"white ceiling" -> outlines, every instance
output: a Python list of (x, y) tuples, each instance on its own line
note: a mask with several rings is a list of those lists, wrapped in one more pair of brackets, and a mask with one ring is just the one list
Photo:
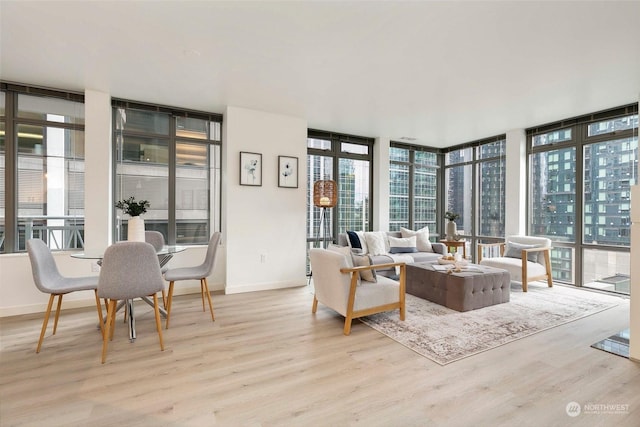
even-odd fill
[(229, 105), (300, 117), (312, 128), (397, 140), (402, 137), (416, 138), (416, 143), (437, 147), (452, 145), (638, 101), (640, 94), (640, 2), (521, 1), (423, 2), (337, 2), (85, 1), (0, 1), (1, 46), (0, 79), (79, 92), (87, 88), (107, 92), (114, 97), (220, 113)]

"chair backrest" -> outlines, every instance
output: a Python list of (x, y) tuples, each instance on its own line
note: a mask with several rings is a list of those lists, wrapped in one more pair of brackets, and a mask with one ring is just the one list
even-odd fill
[(145, 231), (145, 242), (149, 243), (153, 246), (156, 251), (162, 250), (165, 244), (165, 240), (163, 234), (157, 231)]
[(60, 274), (51, 251), (44, 241), (40, 239), (29, 239), (26, 244), (32, 268), (33, 279), (37, 288), (44, 293), (52, 293), (55, 289), (51, 285), (64, 279), (64, 277)]
[(212, 275), (213, 270), (217, 251), (221, 235), (220, 231), (212, 234), (209, 242), (204, 262), (203, 262), (202, 266), (205, 271), (205, 277)]
[(151, 295), (164, 289), (164, 282), (156, 252), (151, 244), (144, 242), (128, 242), (113, 243), (105, 252), (98, 282), (98, 297), (103, 298), (108, 298), (121, 300)]
[(339, 313), (345, 315), (347, 308), (351, 278), (351, 274), (345, 274), (340, 272), (340, 268), (349, 268), (348, 261), (343, 254), (333, 251), (317, 248), (312, 248), (309, 253), (314, 287), (316, 298), (322, 303), (330, 307)]
[[(524, 245), (535, 245), (541, 247), (551, 247), (551, 240), (547, 238), (543, 237), (530, 236), (518, 235), (515, 235), (506, 237), (506, 243), (511, 242)], [(540, 264), (544, 264), (544, 257), (541, 251), (538, 255), (537, 262)]]

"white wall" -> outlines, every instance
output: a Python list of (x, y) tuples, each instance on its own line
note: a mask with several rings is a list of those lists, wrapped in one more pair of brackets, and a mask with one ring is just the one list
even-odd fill
[[(226, 196), (223, 206), (225, 210), (225, 232), (223, 237), (227, 250), (226, 293), (232, 293), (306, 285), (305, 267), (306, 255), (306, 168), (307, 122), (302, 119), (236, 107), (228, 107), (224, 117), (224, 147), (223, 164), (227, 165), (226, 182)], [(262, 187), (239, 185), (240, 164), (239, 156), (242, 151), (262, 154)], [(298, 188), (278, 188), (278, 155), (298, 157)]]
[(389, 174), (390, 158), (389, 154), (390, 146), (390, 138), (376, 138), (373, 149), (373, 188), (372, 192), (373, 204), (373, 219), (372, 230), (389, 230)]
[(526, 134), (524, 129), (517, 129), (506, 132), (506, 150), (505, 191), (505, 236), (526, 234), (526, 226), (525, 222), (526, 214)]

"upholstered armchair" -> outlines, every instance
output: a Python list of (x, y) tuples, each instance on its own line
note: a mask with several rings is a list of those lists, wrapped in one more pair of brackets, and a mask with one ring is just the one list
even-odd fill
[[(527, 292), (529, 282), (540, 280), (546, 280), (549, 287), (553, 287), (552, 276), (552, 270), (550, 260), (551, 240), (543, 237), (521, 236), (509, 236), (504, 243), (478, 244), (478, 254), (477, 263), (479, 264), (506, 270), (510, 272), (512, 280), (518, 282), (522, 283), (523, 292)], [(492, 247), (496, 248), (500, 256), (488, 257), (483, 257), (484, 250)]]
[[(319, 302), (334, 310), (345, 317), (344, 335), (350, 335), (351, 325), (353, 319), (385, 311), (399, 309), (400, 319), (405, 320), (405, 263), (392, 263), (379, 265), (355, 266), (345, 254), (325, 249), (314, 248), (310, 250), (310, 260), (313, 273), (313, 280), (315, 292), (313, 303), (312, 312), (316, 313)], [(378, 275), (375, 282), (361, 280), (360, 275), (375, 269), (395, 268), (399, 269), (399, 281)]]

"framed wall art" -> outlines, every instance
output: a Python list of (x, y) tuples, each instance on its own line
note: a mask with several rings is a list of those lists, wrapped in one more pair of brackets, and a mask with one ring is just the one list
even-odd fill
[(262, 154), (258, 153), (244, 152), (240, 152), (240, 185), (255, 186), (262, 186)]
[(278, 186), (285, 188), (298, 188), (298, 157), (278, 156)]

